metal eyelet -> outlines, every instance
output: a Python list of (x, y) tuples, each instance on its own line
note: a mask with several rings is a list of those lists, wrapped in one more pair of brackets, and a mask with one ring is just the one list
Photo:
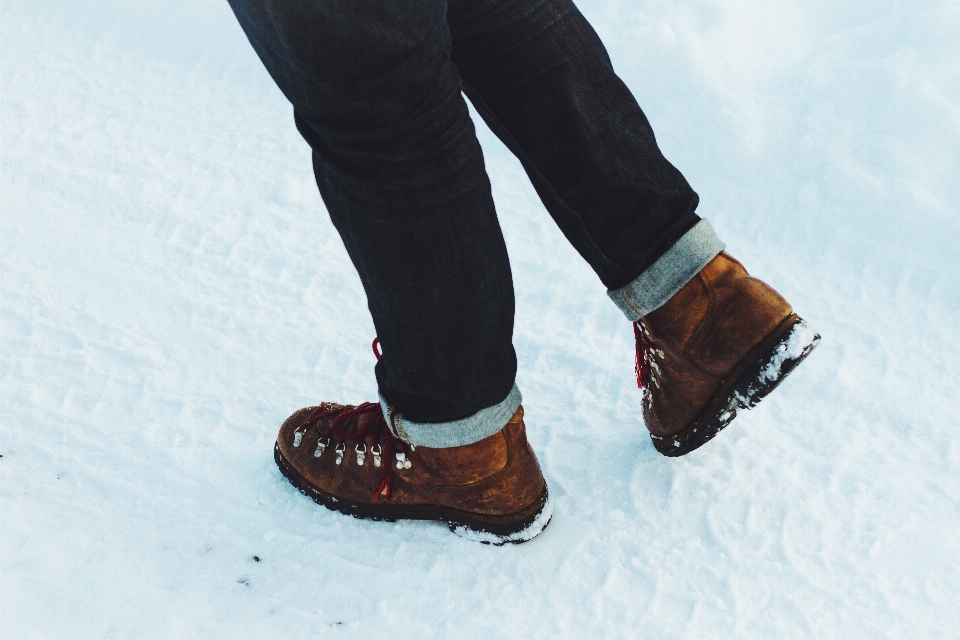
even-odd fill
[(317, 443), (316, 449), (314, 453), (314, 457), (319, 457), (322, 455), (329, 443), (329, 438), (320, 438)]
[(295, 447), (299, 447), (302, 441), (303, 436), (305, 432), (298, 430), (294, 431), (293, 446)]
[(407, 469), (411, 468), (412, 464), (410, 460), (406, 458), (405, 453), (396, 453), (396, 469)]
[(378, 444), (372, 448), (371, 452), (373, 456), (373, 463), (376, 468), (380, 468), (382, 463), (382, 449), (380, 444)]
[(366, 447), (367, 446), (363, 443), (355, 445), (355, 450), (357, 454), (357, 464), (362, 467), (365, 461)]
[(340, 442), (337, 446), (335, 450), (337, 458), (335, 462), (338, 466), (342, 464), (345, 450), (345, 443)]

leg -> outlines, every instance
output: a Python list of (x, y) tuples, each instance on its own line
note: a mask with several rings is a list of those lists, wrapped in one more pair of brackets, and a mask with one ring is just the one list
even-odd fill
[(616, 304), (636, 326), (638, 383), (644, 388), (643, 415), (655, 445), (664, 455), (682, 455), (704, 444), (731, 421), (739, 408), (749, 408), (772, 390), (815, 346), (819, 338), (772, 288), (753, 278), (727, 253), (709, 225), (694, 214), (699, 199), (678, 171), (663, 158), (645, 115), (615, 73), (598, 37), (570, 0), (449, 0), (454, 59), (464, 79), (468, 95), (489, 125), (520, 159), (547, 208), (570, 241), (595, 270)]
[(312, 148), (317, 183), (332, 218), (359, 273), (384, 350), (376, 370), (382, 401), (354, 406), (325, 403), (296, 412), (282, 425), (273, 455), (281, 471), (301, 491), (327, 507), (364, 518), (440, 520), (467, 537), (497, 544), (526, 541), (542, 531), (552, 515), (547, 488), (534, 453), (527, 443), (519, 394), (514, 385), (516, 360), (511, 341), (514, 305), (510, 269), (478, 143), (460, 92), (460, 76), (451, 62), (445, 0), (230, 0), (235, 13), (264, 64), (294, 107), (297, 126)]
[[(611, 291), (621, 288), (637, 278), (701, 220), (695, 213), (698, 198), (681, 174), (661, 155), (648, 121), (628, 89), (615, 74), (601, 41), (570, 0), (450, 0), (450, 21), (453, 38), (453, 58), (464, 79), (466, 93), (492, 129), (520, 159), (546, 207), (564, 233)], [(721, 249), (722, 245), (709, 256), (697, 256), (690, 277)]]
[(419, 0), (414, 4), (393, 0), (232, 0), (233, 9), (271, 75), (294, 106), (298, 128), (312, 148), (317, 182), (329, 212), (360, 275), (384, 353), (375, 370), (382, 397), (412, 423), (443, 423), (474, 416), (480, 411), (508, 402), (462, 438), (483, 438), (501, 428), (519, 407), (519, 394), (513, 391), (517, 360), (512, 345), (514, 302), (510, 269), (479, 145), (460, 90), (460, 75), (450, 61), (450, 39), (444, 0)]

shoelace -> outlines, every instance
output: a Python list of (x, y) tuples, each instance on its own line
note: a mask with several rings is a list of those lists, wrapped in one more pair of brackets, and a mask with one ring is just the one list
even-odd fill
[[(379, 403), (367, 402), (355, 407), (323, 402), (307, 416), (294, 432), (294, 446), (300, 446), (305, 433), (314, 425), (318, 428), (319, 434), (314, 457), (320, 457), (330, 445), (335, 442), (336, 464), (342, 465), (347, 444), (355, 444), (358, 466), (365, 464), (368, 437), (374, 444), (371, 448), (374, 466), (381, 469), (381, 478), (372, 495), (374, 501), (383, 498), (392, 502), (393, 465), (383, 462), (395, 457), (397, 469), (409, 469), (412, 463), (406, 458), (406, 445), (393, 437), (384, 419)], [(360, 420), (365, 416), (370, 417), (365, 421)]]
[(636, 355), (635, 368), (638, 389), (649, 389), (653, 386), (660, 387), (660, 382), (656, 376), (662, 372), (656, 358), (666, 358), (663, 350), (655, 348), (647, 328), (640, 320), (633, 323), (636, 346)]
[(635, 370), (638, 388), (641, 390), (649, 386), (651, 374), (651, 354), (653, 350), (652, 344), (646, 334), (646, 328), (642, 326), (640, 321), (635, 321), (633, 324), (636, 347), (636, 351)]
[[(380, 480), (372, 495), (375, 501), (382, 497), (389, 501), (393, 500), (392, 486), (393, 468), (391, 464), (383, 464), (383, 458), (396, 457), (396, 469), (409, 469), (412, 465), (406, 454), (406, 446), (403, 441), (395, 439), (384, 419), (380, 404), (367, 402), (355, 407), (324, 402), (305, 418), (294, 432), (294, 446), (299, 447), (307, 430), (315, 423), (319, 433), (314, 457), (321, 457), (334, 437), (337, 441), (335, 451), (337, 455), (336, 465), (342, 464), (347, 444), (355, 444), (358, 465), (362, 466), (365, 462), (367, 448), (365, 439), (369, 435), (375, 444), (371, 449), (374, 467), (382, 468)], [(374, 338), (372, 348), (378, 362), (382, 355), (378, 338)], [(361, 416), (372, 416), (361, 425)]]

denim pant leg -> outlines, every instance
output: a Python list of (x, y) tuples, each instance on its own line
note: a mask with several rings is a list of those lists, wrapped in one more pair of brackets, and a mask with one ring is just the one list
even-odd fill
[[(297, 127), (312, 148), (316, 179), (326, 207), (361, 278), (383, 353), (375, 369), (382, 399), (406, 419), (410, 441), (431, 446), (466, 444), (500, 430), (521, 402), (514, 384), (517, 363), (512, 343), (514, 300), (511, 272), (480, 149), (461, 91), (461, 77), (452, 62), (446, 0), (229, 0), (232, 8), (262, 62), (294, 107)], [(314, 251), (310, 246), (290, 250)]]
[(699, 198), (679, 171), (662, 156), (649, 122), (629, 90), (615, 73), (602, 42), (571, 0), (449, 0), (449, 19), (453, 42), (453, 59), (464, 81), (464, 90), (488, 125), (519, 158), (550, 214), (572, 244), (596, 272), (622, 310), (633, 320), (663, 303), (724, 248), (708, 224), (695, 214)]

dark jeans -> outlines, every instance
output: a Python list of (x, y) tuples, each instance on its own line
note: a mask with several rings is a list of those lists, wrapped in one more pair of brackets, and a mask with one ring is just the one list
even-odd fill
[(615, 74), (600, 39), (570, 0), (229, 0), (238, 20), (270, 74), (294, 107), (297, 127), (312, 149), (317, 183), (330, 215), (361, 278), (384, 352), (375, 370), (382, 397), (408, 419), (421, 422), (453, 421), (501, 402), (513, 388), (517, 364), (512, 342), (514, 296), (509, 263), (480, 149), (461, 91), (468, 96), (487, 124), (518, 157), (552, 217), (609, 290), (631, 282), (697, 223), (697, 196), (680, 173), (661, 155), (648, 121), (628, 89)]

